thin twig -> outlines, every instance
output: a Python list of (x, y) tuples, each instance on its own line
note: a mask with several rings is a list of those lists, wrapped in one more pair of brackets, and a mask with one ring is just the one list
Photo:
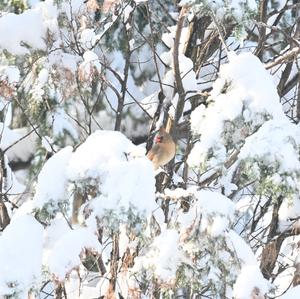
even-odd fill
[(175, 113), (175, 115), (173, 127), (173, 133), (175, 129), (176, 130), (177, 125), (182, 114), (183, 113), (185, 96), (185, 90), (183, 86), (182, 80), (180, 72), (179, 57), (179, 50), (181, 34), (188, 10), (188, 8), (186, 7), (182, 7), (179, 17), (176, 30), (174, 42), (173, 55), (174, 72), (175, 80), (176, 91), (177, 91), (179, 97)]
[(283, 63), (290, 60), (291, 59), (295, 59), (300, 52), (300, 47), (294, 47), (287, 52), (274, 59), (274, 60), (270, 62), (265, 64), (265, 67), (267, 70), (270, 69), (275, 66)]

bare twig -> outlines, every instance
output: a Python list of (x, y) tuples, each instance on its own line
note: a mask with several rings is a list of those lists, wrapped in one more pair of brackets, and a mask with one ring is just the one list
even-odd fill
[(126, 41), (125, 60), (125, 64), (123, 72), (124, 76), (124, 77), (121, 84), (121, 96), (118, 100), (117, 111), (116, 115), (115, 128), (114, 126), (115, 131), (120, 131), (121, 128), (122, 114), (124, 106), (125, 98), (127, 90), (127, 82), (129, 74), (130, 60), (132, 52), (130, 48), (130, 42), (132, 33), (126, 28), (127, 24), (132, 22), (132, 11), (126, 22), (126, 23), (123, 24), (126, 37)]
[(300, 47), (294, 47), (285, 53), (276, 58), (272, 61), (265, 64), (265, 67), (267, 70), (270, 69), (275, 66), (281, 64), (290, 60), (291, 59), (295, 59), (300, 52)]
[[(264, 26), (260, 26), (259, 29), (259, 37), (258, 44), (256, 49), (255, 54), (256, 55), (261, 59), (264, 52), (264, 45), (266, 41), (266, 27)], [(260, 0), (259, 5), (259, 21), (265, 23), (267, 19), (267, 12), (268, 0)]]
[(188, 12), (188, 8), (186, 7), (182, 7), (179, 17), (176, 30), (174, 43), (173, 54), (174, 73), (175, 79), (176, 90), (178, 94), (179, 97), (177, 105), (175, 112), (175, 116), (172, 130), (173, 132), (175, 131), (180, 118), (183, 112), (184, 107), (185, 93), (180, 72), (179, 57), (179, 52), (180, 40), (183, 27), (186, 16)]
[(217, 29), (219, 36), (220, 39), (222, 43), (227, 54), (228, 54), (230, 50), (229, 49), (227, 45), (223, 36), (223, 34), (219, 24), (217, 20), (213, 11), (211, 11), (211, 16), (214, 23)]

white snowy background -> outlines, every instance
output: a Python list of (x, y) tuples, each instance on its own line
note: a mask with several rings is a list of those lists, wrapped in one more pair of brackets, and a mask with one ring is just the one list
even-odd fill
[[(173, 26), (161, 26), (155, 55), (152, 51), (152, 41), (142, 42), (132, 33), (139, 26), (134, 23), (139, 8), (147, 13), (148, 1), (105, 1), (102, 8), (96, 0), (41, 1), (23, 1), (25, 8), (20, 14), (10, 11), (8, 2), (4, 1), (0, 17), (0, 98), (1, 120), (0, 126), (1, 172), (1, 205), (5, 205), (10, 221), (0, 234), (0, 298), (57, 298), (54, 290), (63, 287), (65, 298), (119, 298), (152, 298), (153, 290), (160, 290), (160, 298), (176, 298), (189, 286), (195, 296), (207, 292), (207, 298), (261, 299), (266, 298), (299, 299), (300, 287), (293, 283), (296, 271), (300, 271), (299, 239), (300, 193), (300, 127), (289, 119), (276, 87), (280, 80), (270, 67), (253, 53), (250, 40), (245, 40), (252, 12), (259, 9), (255, 0), (208, 1), (182, 0), (178, 6), (189, 9), (188, 20), (206, 10), (220, 23), (230, 19), (245, 25), (238, 37), (232, 35), (228, 39), (231, 43), (220, 66), (210, 83), (205, 82), (213, 63), (197, 71), (193, 69), (195, 62), (184, 54), (190, 27), (182, 28), (179, 47), (179, 68), (185, 93), (184, 112), (193, 110), (188, 121), (182, 116), (178, 121), (190, 123), (190, 151), (185, 152), (182, 140), (178, 141), (175, 163), (181, 162), (185, 153), (187, 172), (181, 166), (172, 173), (171, 184), (164, 189), (157, 189), (156, 180), (163, 170), (154, 171), (152, 163), (146, 158), (146, 144), (136, 145), (130, 140), (149, 133), (150, 119), (155, 116), (159, 100), (159, 79), (165, 97), (164, 109), (169, 117), (174, 118), (179, 97), (175, 89), (174, 52), (178, 13), (160, 1), (175, 22)], [(261, 260), (270, 258), (272, 246), (283, 235), (273, 275), (266, 277)], [(131, 61), (147, 61), (129, 68), (119, 44), (107, 45), (123, 35), (127, 37)], [(71, 223), (73, 199), (80, 194), (86, 198), (79, 211), (79, 223)], [(120, 94), (125, 105), (120, 132), (114, 130)], [(204, 93), (209, 89), (206, 101), (194, 107), (188, 97)], [(13, 163), (29, 163), (31, 167), (20, 170), (11, 170)], [(270, 240), (277, 201), (281, 203), (277, 212), (277, 226)], [(153, 24), (146, 24), (143, 34), (150, 35)], [(137, 84), (139, 75), (147, 73), (147, 81)], [(93, 20), (97, 9), (104, 10), (99, 19)], [(116, 271), (116, 291), (110, 288)], [(114, 265), (112, 252), (117, 248), (118, 257)], [(278, 12), (287, 3), (278, 1)], [(206, 35), (217, 26), (213, 21)], [(161, 114), (156, 127), (164, 121)], [(237, 45), (241, 45), (241, 51), (234, 51)], [(189, 179), (183, 184), (185, 172)], [(100, 102), (93, 90), (102, 97)], [(169, 206), (167, 215), (165, 208), (167, 202)]]

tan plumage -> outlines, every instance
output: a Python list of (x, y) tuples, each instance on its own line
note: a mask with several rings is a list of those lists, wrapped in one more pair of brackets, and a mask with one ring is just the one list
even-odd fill
[(175, 143), (173, 139), (169, 133), (167, 133), (164, 127), (161, 127), (158, 132), (154, 140), (154, 143), (151, 149), (148, 153), (147, 156), (152, 162), (155, 170), (162, 166), (166, 164), (171, 160), (172, 160), (175, 155), (176, 148)]

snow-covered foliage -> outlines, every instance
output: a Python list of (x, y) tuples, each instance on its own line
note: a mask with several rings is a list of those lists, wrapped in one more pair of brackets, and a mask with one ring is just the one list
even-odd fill
[[(38, 177), (33, 200), (16, 214), (12, 223), (8, 225), (1, 239), (3, 251), (1, 265), (2, 270), (11, 267), (11, 260), (17, 254), (22, 261), (25, 255), (25, 262), (31, 266), (28, 267), (16, 259), (12, 272), (3, 272), (0, 283), (7, 286), (1, 288), (1, 294), (9, 295), (14, 292), (27, 292), (32, 288), (36, 287), (40, 281), (42, 270), (42, 247), (44, 243), (43, 270), (59, 281), (63, 281), (73, 269), (78, 268), (82, 263), (81, 259), (84, 253), (100, 254), (102, 250), (101, 241), (99, 244), (99, 224), (103, 231), (102, 237), (108, 237), (115, 231), (120, 231), (121, 225), (126, 225), (129, 234), (139, 233), (146, 228), (147, 219), (158, 206), (155, 202), (154, 171), (150, 161), (144, 156), (144, 152), (132, 143), (121, 133), (112, 131), (96, 131), (80, 146), (75, 151), (69, 146), (64, 148), (55, 154), (45, 163)], [(89, 202), (84, 208), (87, 212), (81, 217), (83, 225), (70, 228), (70, 224), (67, 219), (71, 209), (74, 192), (79, 193), (70, 188), (75, 185), (88, 195)], [(16, 246), (16, 251), (10, 251), (11, 257), (6, 255), (5, 251), (16, 242), (24, 243), (28, 244), (28, 249)], [(44, 228), (30, 215), (34, 215), (40, 222), (47, 225), (44, 231), (44, 242), (42, 237)], [(35, 246), (40, 253), (30, 256), (31, 246)], [(18, 267), (26, 267), (24, 271), (13, 275)], [(26, 240), (30, 230), (33, 234), (34, 240)], [(29, 219), (33, 224), (22, 223), (22, 219)], [(15, 232), (18, 228), (18, 224), (23, 225), (22, 230)], [(30, 227), (35, 224), (40, 230), (35, 234), (36, 227)], [(32, 259), (38, 259), (35, 263), (31, 265)], [(24, 250), (24, 254), (17, 253)], [(24, 238), (19, 240), (18, 235)], [(28, 283), (26, 279), (30, 279)]]
[(191, 126), (195, 137), (200, 136), (200, 140), (196, 142), (189, 156), (189, 165), (198, 169), (202, 172), (210, 170), (218, 170), (225, 176), (220, 182), (228, 194), (241, 186), (234, 186), (232, 181), (232, 173), (238, 169), (243, 172), (246, 181), (252, 180), (259, 182), (258, 191), (263, 193), (267, 188), (276, 195), (284, 190), (284, 194), (298, 192), (299, 168), (299, 157), (300, 143), (298, 126), (291, 123), (284, 114), (272, 78), (264, 68), (257, 57), (249, 53), (245, 53), (238, 55), (232, 54), (229, 58), (229, 63), (222, 66), (219, 74), (219, 78), (215, 81), (208, 106), (201, 105), (194, 110), (191, 116)]
[(235, 298), (239, 299), (243, 299), (250, 298), (255, 296), (263, 298), (264, 294), (268, 291), (268, 283), (263, 277), (258, 267), (256, 266), (244, 266), (236, 281), (234, 285), (234, 289), (233, 293)]
[(0, 294), (10, 296), (17, 298), (27, 298), (27, 295), (30, 290), (37, 290), (41, 282), (42, 268), (42, 252), (43, 228), (41, 224), (33, 217), (29, 215), (24, 215), (17, 218), (7, 226), (0, 238), (0, 264), (1, 268), (0, 279)]
[(236, 35), (240, 38), (244, 38), (246, 34), (245, 27), (251, 25), (253, 22), (253, 18), (258, 8), (258, 3), (254, 0), (230, 0), (226, 1), (220, 0), (211, 1), (207, 0), (180, 0), (179, 6), (183, 7), (186, 6), (190, 6), (194, 14), (213, 15), (214, 23), (219, 22), (228, 22), (226, 23), (237, 22), (235, 30)]
[[(0, 266), (0, 297), (11, 298), (119, 298), (214, 298), (253, 299), (276, 298), (292, 299), (299, 297), (300, 272), (299, 236), (300, 230), (300, 144), (299, 42), (298, 5), (291, 1), (215, 0), (148, 1), (144, 0), (12, 0), (0, 2)], [(168, 141), (173, 147), (173, 140), (176, 144), (175, 159), (155, 171), (147, 151), (166, 161)]]
[(78, 188), (84, 190), (89, 198), (89, 203), (83, 208), (89, 211), (85, 223), (92, 223), (97, 219), (105, 223), (104, 228), (118, 229), (118, 222), (120, 221), (130, 224), (131, 221), (136, 222), (135, 217), (146, 216), (150, 215), (157, 207), (155, 200), (155, 184), (153, 168), (150, 162), (144, 157), (144, 152), (130, 142), (125, 136), (118, 132), (101, 131), (97, 131), (89, 136), (85, 142), (77, 148), (70, 160), (67, 170), (68, 179)]
[[(33, 200), (33, 204), (35, 208), (40, 209), (44, 208), (49, 205), (54, 210), (58, 208), (60, 202), (62, 202), (66, 199), (65, 188), (67, 179), (65, 174), (67, 165), (72, 153), (72, 147), (66, 147), (58, 152), (47, 161), (39, 174), (35, 194)], [(47, 213), (51, 213), (48, 209)], [(54, 173), (56, 175), (50, 175)]]

